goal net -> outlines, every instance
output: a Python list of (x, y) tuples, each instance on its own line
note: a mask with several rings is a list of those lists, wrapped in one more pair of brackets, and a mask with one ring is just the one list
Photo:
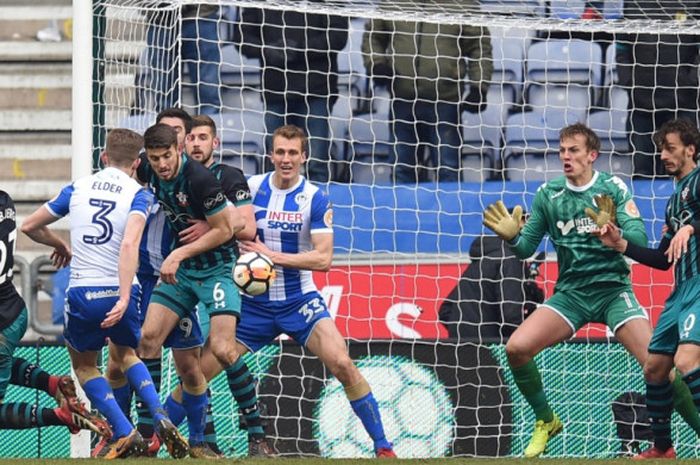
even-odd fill
[[(512, 381), (500, 336), (513, 330), (522, 317), (506, 314), (502, 300), (517, 305), (517, 294), (492, 302), (486, 294), (467, 296), (465, 288), (478, 282), (460, 278), (472, 260), (470, 246), (486, 231), (481, 225), (483, 207), (496, 200), (529, 206), (540, 183), (562, 174), (558, 153), (558, 130), (577, 121), (587, 124), (600, 136), (602, 148), (595, 168), (616, 174), (631, 187), (653, 245), (660, 239), (665, 200), (674, 188), (660, 165), (650, 136), (663, 121), (677, 116), (697, 120), (699, 2), (532, 0), (463, 0), (191, 1), (102, 0), (94, 2), (96, 146), (107, 129), (122, 126), (142, 130), (154, 123), (156, 112), (172, 104), (214, 117), (219, 129), (221, 160), (251, 174), (263, 172), (270, 132), (284, 120), (308, 127), (309, 177), (326, 188), (335, 209), (335, 256), (332, 271), (315, 276), (338, 327), (379, 402), (386, 432), (400, 457), (481, 456), (522, 455), (535, 418)], [(328, 457), (370, 457), (372, 443), (350, 408), (339, 382), (311, 355), (284, 337), (248, 359), (256, 375), (268, 433), (282, 454), (317, 454)], [(575, 340), (547, 350), (537, 357), (549, 401), (565, 422), (564, 432), (549, 447), (550, 456), (612, 457), (622, 450), (610, 404), (623, 392), (644, 391), (641, 369), (603, 327), (594, 324), (579, 331)], [(247, 443), (223, 377), (213, 382), (214, 413), (221, 447), (227, 454), (243, 455)], [(634, 292), (655, 321), (672, 287), (672, 276), (631, 263)], [(540, 247), (545, 259), (536, 276), (525, 276), (551, 295), (558, 271), (550, 242)], [(680, 456), (696, 456), (692, 431), (674, 416), (674, 432)], [(467, 307), (490, 302), (493, 315), (468, 314)], [(171, 367), (162, 390), (172, 389), (176, 377)], [(444, 320), (449, 317), (460, 337), (451, 338)], [(496, 337), (486, 331), (488, 321), (497, 327)]]

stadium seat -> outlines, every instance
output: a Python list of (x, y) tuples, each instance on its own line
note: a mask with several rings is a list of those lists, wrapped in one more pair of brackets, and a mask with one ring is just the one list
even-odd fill
[[(248, 175), (256, 174), (265, 155), (264, 147), (265, 129), (264, 120), (262, 112), (241, 110), (222, 113), (220, 117), (221, 149), (222, 157), (224, 162), (240, 168)], [(220, 118), (215, 117), (215, 121)]]
[(261, 72), (259, 60), (247, 58), (240, 54), (236, 46), (232, 44), (221, 46), (222, 60), (220, 70), (222, 83), (224, 87), (228, 86), (239, 87), (260, 87), (261, 81)]
[(597, 133), (601, 140), (601, 150), (606, 152), (625, 153), (629, 151), (629, 142), (627, 128), (627, 122), (629, 113), (627, 105), (628, 101), (628, 94), (624, 89), (614, 86), (609, 90), (611, 105), (610, 109), (594, 112), (588, 115), (587, 125)]
[(502, 157), (505, 174), (508, 179), (515, 181), (538, 181), (548, 179), (562, 172), (558, 156), (559, 136), (560, 129), (570, 124), (582, 121), (581, 117), (572, 112), (551, 110), (546, 113), (536, 112), (526, 112), (512, 115), (506, 120), (505, 131), (505, 140)]
[(346, 157), (350, 161), (351, 181), (357, 183), (369, 184), (386, 183), (390, 182), (391, 172), (390, 158), (392, 153), (388, 117), (388, 112), (381, 113), (377, 112), (358, 116), (352, 119), (349, 125), (346, 139), (348, 147), (346, 151)]
[(576, 39), (551, 39), (535, 43), (530, 46), (527, 53), (526, 70), (526, 81), (530, 82), (551, 83), (576, 83), (597, 86), (601, 84), (601, 74), (602, 52), (599, 44), (592, 41)]
[(523, 64), (526, 51), (529, 46), (533, 36), (533, 31), (521, 28), (508, 28), (491, 26), (490, 29), (494, 70), (492, 77), (493, 85), (511, 86), (515, 94), (513, 102), (520, 101), (523, 84)]
[[(462, 167), (464, 168), (462, 177), (464, 181), (484, 180), (495, 176), (496, 161), (503, 137), (503, 125), (505, 117), (515, 98), (511, 87), (494, 85), (489, 90), (487, 97), (487, 108), (480, 113), (475, 114), (467, 112), (462, 113), (462, 133), (463, 137), (462, 154)], [(479, 175), (473, 172), (473, 167), (482, 167), (487, 170)], [(479, 160), (480, 156), (486, 160)]]
[(591, 96), (589, 87), (574, 83), (568, 84), (547, 84), (533, 84), (528, 87), (527, 94), (527, 102), (533, 111), (544, 113), (552, 111), (556, 114), (560, 114), (562, 111), (570, 113), (574, 116), (581, 118), (585, 116), (589, 109), (591, 104)]

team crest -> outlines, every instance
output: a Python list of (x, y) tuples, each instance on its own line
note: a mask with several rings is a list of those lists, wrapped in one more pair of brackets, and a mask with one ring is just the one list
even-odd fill
[(294, 199), (295, 203), (299, 206), (302, 206), (307, 203), (308, 199), (308, 197), (306, 193), (302, 192), (296, 195)]
[(689, 195), (689, 186), (686, 186), (681, 192), (681, 200), (686, 203)]
[(328, 209), (325, 213), (323, 218), (325, 226), (329, 228), (332, 228), (333, 224), (333, 211), (332, 209)]
[(189, 204), (188, 195), (183, 192), (179, 191), (176, 195), (177, 200), (180, 207), (187, 207)]
[(637, 207), (635, 203), (632, 199), (629, 199), (625, 205), (625, 211), (630, 217), (635, 218), (639, 218), (640, 214)]

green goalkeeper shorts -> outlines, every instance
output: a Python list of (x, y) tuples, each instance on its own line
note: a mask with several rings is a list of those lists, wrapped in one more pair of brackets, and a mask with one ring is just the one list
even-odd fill
[(700, 322), (696, 321), (700, 318), (700, 278), (696, 277), (680, 284), (672, 293), (667, 300), (655, 327), (649, 347), (649, 352), (671, 355), (675, 354), (679, 344), (687, 343), (700, 344)]
[(541, 305), (554, 311), (558, 314), (567, 322), (574, 332), (587, 323), (605, 323), (614, 333), (627, 322), (633, 319), (640, 318), (648, 319), (646, 311), (638, 302), (629, 284), (610, 283), (610, 284), (601, 283), (583, 290), (570, 290), (557, 292)]

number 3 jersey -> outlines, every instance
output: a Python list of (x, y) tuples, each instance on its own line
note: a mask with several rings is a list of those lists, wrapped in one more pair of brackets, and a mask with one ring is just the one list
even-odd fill
[(11, 324), (17, 317), (25, 306), (24, 302), (17, 292), (12, 282), (12, 278), (14, 262), (14, 252), (16, 244), (17, 229), (16, 226), (16, 213), (14, 203), (11, 197), (5, 192), (0, 190), (0, 330), (2, 330)]
[(119, 286), (118, 269), (121, 243), (129, 215), (138, 214), (147, 217), (152, 203), (152, 198), (146, 190), (124, 172), (116, 168), (108, 167), (97, 173), (80, 179), (67, 186), (52, 200), (45, 205), (48, 211), (56, 217), (70, 216), (71, 245), (73, 254), (71, 265), (70, 287), (101, 286)]
[[(332, 207), (325, 193), (302, 177), (296, 185), (284, 190), (276, 188), (271, 181), (272, 173), (250, 177), (248, 182), (253, 200), (258, 236), (270, 250), (286, 253), (300, 253), (312, 250), (311, 235), (319, 233), (332, 233)], [(302, 270), (275, 266), (277, 276), (268, 293), (253, 298), (244, 296), (257, 302), (276, 301), (283, 301), (296, 298), (304, 294), (317, 290), (310, 270)]]

